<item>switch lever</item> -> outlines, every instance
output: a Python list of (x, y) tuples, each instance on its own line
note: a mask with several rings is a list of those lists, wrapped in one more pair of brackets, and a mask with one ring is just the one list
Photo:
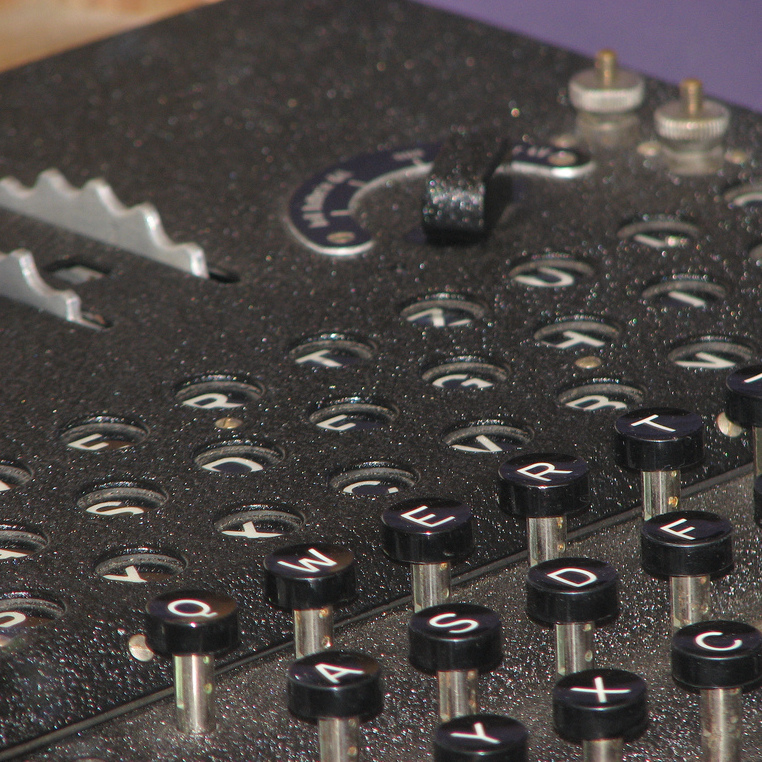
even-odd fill
[(423, 229), (430, 242), (440, 244), (454, 244), (473, 243), (487, 236), (499, 217), (506, 200), (507, 178), (493, 176), (506, 151), (506, 142), (503, 138), (483, 135), (463, 129), (455, 130), (444, 144), (434, 162), (426, 183), (423, 201), (422, 216)]

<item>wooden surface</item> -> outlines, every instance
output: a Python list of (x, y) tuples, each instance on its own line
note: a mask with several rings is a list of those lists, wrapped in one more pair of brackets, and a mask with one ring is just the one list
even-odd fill
[(153, 20), (218, 0), (0, 0), (0, 70), (8, 69), (94, 40), (112, 35), (129, 28), (149, 23)]

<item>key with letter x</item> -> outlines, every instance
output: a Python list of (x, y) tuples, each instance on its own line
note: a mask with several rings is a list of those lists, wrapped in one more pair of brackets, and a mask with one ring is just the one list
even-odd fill
[(583, 744), (583, 760), (595, 760), (599, 762), (621, 762), (623, 754), (623, 739), (633, 739), (645, 729), (647, 721), (646, 685), (642, 678), (632, 673), (615, 669), (592, 669), (568, 675), (558, 682), (553, 691), (554, 724), (559, 735), (572, 742)]

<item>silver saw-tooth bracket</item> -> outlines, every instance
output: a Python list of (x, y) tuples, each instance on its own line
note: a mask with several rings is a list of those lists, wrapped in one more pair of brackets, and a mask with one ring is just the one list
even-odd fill
[(70, 289), (58, 290), (51, 287), (41, 278), (32, 254), (28, 250), (19, 249), (7, 255), (0, 254), (0, 296), (34, 307), (68, 321), (100, 330), (104, 326), (86, 318), (82, 311), (80, 297)]
[(119, 201), (109, 184), (102, 178), (91, 179), (81, 189), (73, 187), (57, 169), (49, 169), (39, 175), (33, 187), (27, 187), (11, 176), (0, 180), (0, 207), (25, 215), (147, 258), (201, 278), (210, 278), (203, 249), (193, 243), (175, 244), (164, 231), (159, 213), (151, 203), (143, 203), (129, 208)]

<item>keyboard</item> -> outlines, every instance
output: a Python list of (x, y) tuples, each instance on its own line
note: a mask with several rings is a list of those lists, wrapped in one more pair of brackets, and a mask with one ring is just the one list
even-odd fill
[[(600, 558), (615, 566), (621, 581), (619, 617), (596, 632), (596, 663), (638, 673), (649, 684), (649, 729), (624, 747), (631, 759), (700, 759), (698, 703), (670, 678), (669, 586), (640, 568), (641, 478), (616, 456), (614, 422), (629, 410), (676, 407), (701, 415), (705, 430), (702, 458), (681, 473), (685, 508), (719, 512), (735, 527), (735, 571), (711, 584), (713, 615), (759, 625), (751, 437), (725, 416), (725, 379), (731, 371), (760, 362), (759, 115), (736, 108), (709, 113), (719, 124), (729, 112), (728, 134), (686, 153), (673, 136), (656, 140), (651, 115), (679, 95), (674, 87), (648, 79), (641, 104), (606, 119), (570, 104), (590, 103), (592, 86), (569, 80), (592, 66), (589, 59), (409, 3), (225, 1), (1, 76), (0, 299), (8, 361), (0, 371), (5, 397), (0, 457), (1, 656), (0, 759), (317, 759), (317, 732), (288, 712), (284, 691), (293, 652), (293, 616), (267, 601), (263, 560), (286, 545), (329, 543), (351, 548), (357, 561), (357, 596), (336, 609), (336, 646), (370, 654), (382, 664), (385, 711), (362, 726), (362, 759), (428, 759), (437, 718), (437, 681), (408, 664), (409, 570), (382, 551), (381, 514), (404, 501), (446, 498), (468, 504), (474, 516), (474, 550), (454, 566), (454, 600), (493, 608), (503, 621), (503, 663), (478, 681), (482, 711), (510, 715), (529, 728), (531, 758), (578, 759), (580, 751), (553, 731), (554, 635), (526, 615), (527, 529), (500, 499), (501, 463), (533, 454), (570, 453), (588, 463), (590, 487), (584, 510), (570, 517), (567, 555)], [(233, 597), (239, 606), (240, 644), (218, 657), (217, 730), (191, 737), (175, 729), (171, 660), (153, 655), (144, 640), (146, 603), (162, 593), (210, 589)], [(744, 749), (749, 760), (761, 751), (759, 696), (744, 695)]]

